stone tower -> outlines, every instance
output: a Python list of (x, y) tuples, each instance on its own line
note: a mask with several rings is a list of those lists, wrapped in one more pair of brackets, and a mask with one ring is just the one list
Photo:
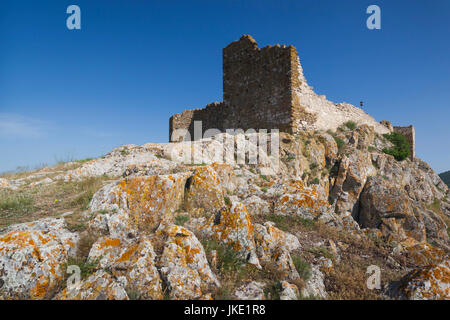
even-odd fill
[[(281, 131), (292, 133), (305, 129), (326, 130), (335, 130), (345, 122), (350, 120), (360, 124), (366, 124), (373, 127), (375, 131), (381, 134), (391, 132), (395, 130), (403, 133), (411, 143), (412, 157), (414, 156), (414, 127), (388, 127), (376, 121), (364, 111), (352, 105), (345, 103), (336, 104), (328, 100), (322, 95), (317, 95), (307, 83), (298, 56), (296, 48), (292, 46), (278, 45), (259, 48), (256, 41), (250, 35), (244, 35), (237, 41), (231, 43), (223, 49), (223, 102), (214, 102), (201, 109), (186, 110), (171, 117), (169, 123), (169, 141), (190, 140), (196, 140), (201, 138), (206, 130), (213, 129), (222, 132), (228, 129), (256, 130), (267, 129), (265, 130), (277, 129)], [(201, 130), (194, 130), (195, 122), (201, 123)], [(179, 135), (180, 130), (187, 133)]]

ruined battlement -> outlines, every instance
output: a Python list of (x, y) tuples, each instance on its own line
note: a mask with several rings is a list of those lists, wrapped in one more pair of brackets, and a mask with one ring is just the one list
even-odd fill
[(404, 126), (406, 127), (398, 126), (394, 126), (392, 131), (400, 133), (406, 138), (409, 143), (410, 147), (410, 159), (414, 159), (415, 157), (415, 131), (414, 126), (410, 125), (411, 126)]
[[(326, 99), (325, 95), (318, 95), (308, 84), (304, 76), (296, 48), (292, 46), (278, 45), (259, 48), (256, 41), (250, 35), (244, 35), (237, 41), (231, 43), (223, 49), (223, 102), (216, 102), (208, 105), (202, 109), (187, 110), (170, 117), (169, 128), (170, 141), (191, 140), (199, 140), (209, 128), (222, 132), (228, 129), (257, 130), (264, 129), (268, 130), (275, 129), (285, 132), (294, 133), (304, 129), (325, 130), (335, 130), (344, 123), (351, 120), (361, 125), (366, 124), (373, 127), (376, 132), (382, 134), (392, 132), (394, 128), (378, 122), (363, 110), (347, 103), (340, 103), (336, 104)], [(412, 158), (414, 154), (414, 128), (410, 129), (394, 129), (404, 132), (412, 147)], [(201, 134), (194, 135), (194, 124), (201, 121)]]

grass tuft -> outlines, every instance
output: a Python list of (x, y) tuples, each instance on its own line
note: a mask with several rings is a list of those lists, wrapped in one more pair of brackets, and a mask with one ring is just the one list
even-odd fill
[(348, 121), (343, 124), (349, 129), (352, 130), (356, 129), (357, 125), (354, 121)]
[(305, 281), (309, 280), (312, 274), (312, 272), (310, 264), (306, 261), (302, 259), (299, 255), (294, 255), (293, 257), (292, 255), (292, 260), (301, 278)]
[(175, 224), (181, 226), (182, 226), (189, 220), (189, 216), (185, 214), (180, 214), (175, 217)]

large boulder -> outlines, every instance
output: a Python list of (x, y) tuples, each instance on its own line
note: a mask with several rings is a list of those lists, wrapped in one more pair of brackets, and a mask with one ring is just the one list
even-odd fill
[(64, 218), (54, 219), (47, 218), (29, 223), (20, 224), (8, 228), (0, 237), (0, 298), (11, 299), (47, 299), (52, 297), (64, 279), (64, 266), (68, 261), (69, 257), (75, 255), (79, 238), (77, 234), (69, 232), (65, 227)]
[(123, 179), (118, 182), (108, 185), (99, 190), (94, 196), (90, 206), (91, 211), (101, 211), (114, 212), (113, 216), (124, 211), (122, 214), (127, 216), (129, 229), (136, 229), (139, 231), (154, 231), (162, 224), (168, 225), (174, 221), (174, 212), (179, 209), (183, 202), (185, 186), (189, 173), (177, 173), (179, 174), (134, 177)]
[(123, 281), (116, 280), (116, 279), (104, 270), (97, 270), (94, 274), (90, 275), (87, 279), (80, 282), (77, 287), (70, 290), (66, 288), (59, 293), (55, 298), (57, 300), (130, 300), (125, 289), (124, 282), (126, 283), (126, 279), (119, 279)]
[(222, 243), (230, 246), (239, 253), (241, 257), (249, 263), (260, 267), (256, 252), (256, 248), (254, 238), (254, 227), (249, 214), (246, 208), (242, 203), (233, 201), (230, 207), (226, 207), (216, 213), (216, 215), (209, 218), (204, 225), (200, 227), (201, 232), (207, 236), (211, 237)]
[(399, 283), (395, 285), (393, 292), (394, 297), (399, 299), (420, 300), (450, 300), (450, 260), (446, 260), (439, 264), (420, 267), (413, 270), (401, 279)]
[(234, 295), (238, 300), (264, 300), (265, 298), (264, 291), (264, 287), (265, 287), (264, 283), (255, 281), (251, 281), (242, 285), (238, 288), (235, 290)]
[(293, 181), (285, 181), (285, 185), (284, 187), (285, 193), (278, 198), (274, 206), (274, 213), (282, 215), (298, 215), (307, 219), (314, 219), (329, 214), (332, 208), (330, 206), (327, 201), (325, 201), (317, 191), (313, 188), (306, 187), (301, 180), (295, 180)]
[(368, 177), (376, 175), (376, 169), (372, 164), (372, 160), (369, 153), (359, 150), (354, 150), (351, 154), (347, 156), (344, 155), (339, 163), (337, 176), (334, 183), (331, 193), (332, 198), (336, 200), (336, 212), (340, 214), (350, 211), (355, 216), (359, 210), (359, 197)]
[(163, 295), (160, 276), (156, 267), (155, 260), (156, 256), (151, 241), (146, 237), (134, 240), (126, 241), (116, 238), (102, 237), (91, 248), (88, 259), (92, 262), (98, 262), (100, 268), (107, 270), (117, 278), (121, 277), (125, 277), (127, 283), (125, 288), (129, 291), (137, 293), (141, 299), (162, 299)]
[(225, 206), (224, 195), (224, 191), (222, 187), (222, 182), (216, 171), (210, 166), (203, 166), (205, 167), (200, 167), (195, 170), (192, 176), (187, 179), (186, 186), (185, 209), (188, 211), (195, 211), (196, 209), (200, 209), (204, 212), (210, 214), (214, 214)]
[(385, 237), (391, 237), (401, 240), (411, 236), (419, 241), (424, 241), (426, 237), (425, 227), (420, 215), (414, 213), (409, 199), (404, 190), (397, 188), (387, 180), (381, 177), (370, 177), (365, 186), (360, 199), (361, 206), (359, 214), (356, 218), (362, 227), (367, 228), (380, 228)]
[(200, 298), (205, 294), (204, 290), (208, 290), (221, 285), (216, 277), (212, 272), (208, 263), (203, 247), (194, 234), (185, 228), (180, 226), (172, 225), (166, 231), (167, 241), (160, 261), (161, 267), (161, 273), (168, 286), (169, 292), (171, 299), (195, 299)]

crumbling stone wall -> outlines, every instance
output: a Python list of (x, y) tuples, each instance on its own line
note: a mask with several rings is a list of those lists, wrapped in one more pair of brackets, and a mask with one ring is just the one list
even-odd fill
[(297, 55), (296, 49), (291, 46), (269, 46), (259, 49), (255, 40), (249, 36), (244, 36), (238, 41), (233, 42), (223, 49), (223, 83), (224, 103), (232, 108), (232, 112), (225, 120), (225, 125), (231, 128), (240, 128), (246, 130), (251, 128), (256, 129), (278, 129), (282, 131), (289, 131), (291, 127), (292, 97), (292, 57)]
[(396, 132), (400, 133), (405, 136), (410, 145), (410, 159), (414, 161), (415, 155), (415, 131), (414, 126), (410, 125), (411, 126), (394, 126), (393, 128), (394, 132)]
[(297, 51), (293, 46), (268, 46), (260, 49), (252, 36), (245, 35), (238, 41), (233, 42), (223, 49), (223, 102), (210, 104), (203, 109), (188, 110), (182, 113), (176, 114), (170, 118), (169, 127), (170, 141), (173, 141), (172, 134), (176, 129), (185, 129), (189, 131), (190, 138), (194, 140), (194, 121), (202, 121), (202, 134), (209, 128), (215, 128), (222, 131), (229, 129), (240, 129), (244, 130), (253, 129), (277, 129), (281, 131), (292, 132), (294, 123), (293, 118), (302, 116), (300, 106), (294, 107), (293, 98), (293, 87), (298, 80)]
[[(305, 79), (296, 48), (292, 46), (278, 45), (258, 48), (256, 41), (250, 36), (244, 34), (239, 41), (233, 42), (223, 49), (223, 102), (216, 102), (208, 105), (202, 109), (188, 110), (182, 113), (176, 114), (170, 118), (169, 127), (170, 141), (189, 140), (199, 140), (208, 129), (216, 129), (222, 132), (228, 129), (257, 130), (264, 129), (268, 130), (275, 129), (286, 132), (293, 133), (306, 129), (323, 130), (335, 130), (345, 122), (351, 120), (361, 125), (365, 124), (373, 127), (376, 132), (380, 134), (392, 132), (392, 126), (386, 122), (379, 123), (363, 110), (347, 103), (336, 104), (328, 100), (322, 95), (317, 95)], [(414, 159), (414, 127), (395, 127), (408, 138), (411, 145), (411, 158)], [(187, 134), (182, 137), (173, 138), (173, 133), (178, 129), (187, 130)], [(201, 129), (198, 135), (194, 137), (195, 125), (201, 122)]]
[[(169, 136), (170, 141), (191, 140), (197, 140), (201, 139), (207, 129), (216, 128), (222, 131), (227, 129), (224, 125), (224, 120), (228, 115), (230, 110), (225, 106), (223, 102), (215, 102), (208, 105), (202, 109), (187, 110), (182, 113), (179, 113), (172, 116), (169, 121)], [(201, 136), (197, 137), (194, 136), (194, 127), (195, 121), (201, 121)], [(189, 133), (182, 137), (173, 138), (173, 134), (176, 129), (186, 129)]]

